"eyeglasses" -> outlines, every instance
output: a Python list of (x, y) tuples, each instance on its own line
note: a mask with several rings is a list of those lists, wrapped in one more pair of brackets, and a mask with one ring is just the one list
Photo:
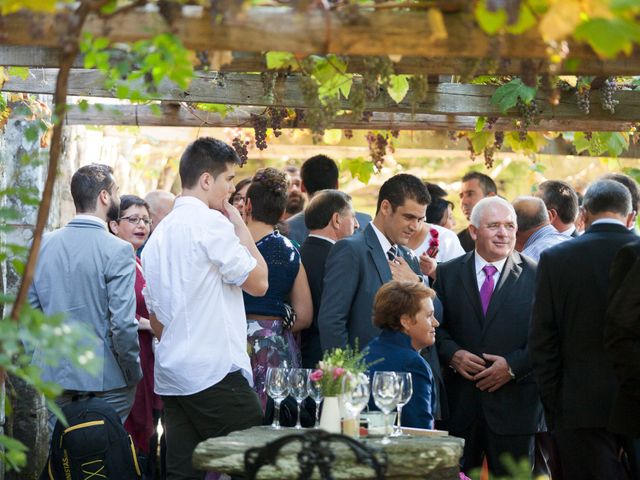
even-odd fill
[(135, 225), (139, 225), (141, 221), (147, 226), (149, 226), (152, 224), (152, 220), (150, 218), (144, 217), (132, 216), (129, 216), (125, 217), (120, 217), (117, 221), (126, 220), (131, 224)]

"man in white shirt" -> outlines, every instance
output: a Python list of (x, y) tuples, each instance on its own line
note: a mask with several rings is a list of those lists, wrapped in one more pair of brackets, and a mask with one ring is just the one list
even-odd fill
[(197, 444), (206, 439), (261, 424), (262, 413), (257, 395), (251, 388), (253, 383), (250, 362), (246, 349), (246, 320), (242, 294), (243, 290), (255, 296), (263, 296), (268, 287), (267, 267), (238, 211), (227, 202), (233, 190), (234, 166), (240, 162), (234, 150), (221, 141), (205, 137), (197, 140), (187, 147), (181, 159), (179, 169), (183, 190), (173, 209), (156, 228), (143, 252), (142, 259), (146, 282), (146, 301), (152, 314), (152, 324), (160, 340), (156, 350), (155, 377), (155, 391), (164, 400), (167, 443), (167, 476), (168, 480), (199, 479), (203, 476), (191, 466), (191, 456)]

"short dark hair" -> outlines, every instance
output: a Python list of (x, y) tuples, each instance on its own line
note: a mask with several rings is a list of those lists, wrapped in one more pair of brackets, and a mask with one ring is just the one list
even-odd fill
[(445, 200), (440, 197), (432, 197), (432, 201), (428, 206), (426, 212), (426, 221), (431, 224), (440, 225), (445, 214), (446, 213), (450, 205), (453, 210), (454, 206), (452, 202)]
[(489, 195), (490, 193), (497, 194), (497, 187), (493, 179), (487, 175), (479, 172), (471, 171), (473, 172), (469, 172), (462, 177), (462, 182), (467, 182), (473, 180), (478, 180), (480, 186), (485, 196)]
[(557, 212), (558, 216), (563, 223), (567, 224), (575, 222), (578, 212), (579, 202), (577, 192), (566, 182), (555, 180), (549, 180), (540, 184), (538, 188), (541, 197), (548, 210), (553, 209)]
[(621, 173), (611, 173), (603, 176), (602, 178), (615, 181), (624, 185), (629, 191), (631, 195), (632, 203), (632, 210), (635, 210), (636, 212), (640, 211), (640, 188), (637, 182), (631, 177)]
[(328, 156), (320, 154), (309, 158), (302, 165), (300, 171), (301, 180), (304, 185), (306, 192), (312, 197), (317, 191), (327, 189), (335, 189), (338, 183), (339, 173), (338, 167), (335, 161)]
[(611, 212), (622, 215), (627, 215), (632, 211), (631, 202), (631, 195), (628, 189), (622, 184), (616, 181), (604, 179), (606, 180), (599, 180), (590, 185), (585, 193), (583, 203), (583, 207), (588, 213), (595, 214), (606, 212)]
[(198, 180), (203, 173), (209, 173), (215, 178), (227, 168), (227, 164), (242, 164), (235, 150), (230, 146), (220, 140), (209, 137), (202, 137), (191, 143), (184, 152), (181, 158), (179, 168), (179, 172), (183, 188), (192, 188), (197, 184)]
[(379, 210), (383, 200), (387, 200), (391, 205), (393, 210), (400, 206), (404, 205), (405, 201), (409, 199), (416, 201), (419, 205), (430, 205), (431, 197), (424, 183), (418, 178), (413, 175), (407, 174), (397, 174), (384, 182), (380, 189), (377, 202), (376, 214)]
[(343, 214), (346, 209), (351, 209), (351, 197), (347, 194), (338, 190), (331, 189), (323, 190), (316, 193), (305, 210), (304, 219), (306, 227), (310, 230), (318, 230), (327, 226), (335, 213)]
[(425, 182), (425, 184), (433, 201), (437, 198), (443, 198), (447, 196), (448, 192), (438, 185), (433, 183)]
[(422, 301), (426, 298), (435, 298), (436, 294), (433, 290), (422, 283), (412, 282), (390, 281), (382, 286), (378, 291), (374, 300), (374, 309), (373, 322), (376, 327), (392, 330), (402, 330), (401, 319), (402, 315), (407, 315), (413, 319), (420, 310)]
[(229, 200), (229, 203), (233, 204), (234, 199), (245, 186), (251, 183), (252, 179), (253, 178), (249, 177), (244, 179), (243, 179), (236, 183), (235, 188), (235, 189)]
[(270, 167), (259, 169), (254, 175), (246, 196), (251, 200), (251, 216), (254, 220), (275, 226), (279, 221), (285, 211), (287, 200), (288, 180), (286, 175), (283, 171)]
[[(120, 197), (120, 205), (119, 209), (117, 213), (117, 218), (113, 218), (113, 213), (115, 212), (109, 211), (108, 214), (107, 223), (109, 224), (110, 221), (114, 221), (118, 222), (121, 217), (126, 210), (132, 206), (141, 206), (145, 208), (150, 216), (150, 206), (145, 200), (138, 196), (134, 195), (124, 195)], [(109, 229), (111, 232), (111, 228), (109, 225)]]
[(78, 212), (91, 212), (95, 211), (97, 204), (97, 199), (101, 191), (106, 190), (111, 193), (111, 190), (115, 184), (113, 177), (113, 170), (110, 166), (102, 164), (90, 164), (79, 168), (72, 176), (70, 188), (75, 207)]

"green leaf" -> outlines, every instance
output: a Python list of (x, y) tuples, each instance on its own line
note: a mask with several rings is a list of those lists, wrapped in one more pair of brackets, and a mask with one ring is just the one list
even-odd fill
[(61, 408), (55, 403), (55, 401), (49, 398), (45, 398), (46, 406), (57, 418), (65, 427), (68, 427), (68, 423)]
[(297, 60), (294, 54), (289, 52), (275, 51), (270, 51), (265, 54), (265, 59), (267, 68), (272, 69), (285, 69), (290, 68), (293, 70), (299, 69)]
[(109, 46), (110, 41), (107, 37), (98, 37), (93, 40), (93, 49), (96, 50), (102, 50)]
[(390, 97), (398, 104), (404, 99), (409, 89), (408, 75), (390, 75), (389, 80), (389, 84), (387, 88), (387, 91)]
[(587, 42), (599, 55), (610, 58), (615, 57), (618, 53), (623, 52), (628, 55), (631, 54), (634, 43), (640, 43), (640, 26), (638, 23), (619, 18), (608, 19), (600, 18), (596, 18), (587, 21), (578, 26), (574, 34), (576, 40)]
[(25, 67), (9, 67), (8, 70), (8, 74), (11, 76), (15, 76), (24, 80), (28, 77), (29, 73), (29, 69)]
[(612, 10), (623, 10), (640, 9), (640, 0), (612, 0), (609, 6)]
[(518, 35), (523, 33), (531, 28), (537, 24), (537, 20), (532, 11), (527, 4), (527, 2), (521, 2), (518, 20), (515, 24), (511, 25), (507, 25), (505, 29), (509, 34)]
[(79, 101), (77, 105), (82, 112), (86, 112), (88, 110), (89, 106), (88, 101), (85, 99), (83, 99)]
[(491, 103), (499, 106), (502, 112), (504, 113), (516, 105), (519, 97), (526, 103), (530, 103), (535, 98), (537, 90), (524, 84), (518, 77), (508, 83), (499, 87), (494, 93), (491, 99)]
[(344, 98), (347, 99), (349, 96), (353, 82), (353, 75), (349, 74), (345, 74), (344, 77), (343, 81), (339, 84), (339, 89)]
[(357, 176), (358, 179), (365, 184), (368, 184), (374, 171), (374, 166), (373, 162), (369, 161), (363, 161), (360, 165)]
[(194, 106), (199, 110), (220, 114), (221, 119), (224, 119), (228, 113), (232, 112), (234, 109), (232, 106), (223, 104), (199, 103)]
[(500, 9), (495, 12), (487, 11), (486, 4), (486, 0), (482, 0), (476, 3), (475, 16), (481, 28), (489, 35), (494, 35), (506, 25), (507, 21), (507, 15), (504, 9)]
[(149, 107), (152, 113), (156, 116), (161, 116), (162, 114), (162, 112), (160, 106), (157, 104), (150, 104)]
[(476, 122), (475, 131), (477, 133), (482, 131), (486, 123), (486, 117), (482, 116), (480, 118), (479, 116)]
[(606, 146), (607, 150), (612, 157), (617, 157), (624, 151), (628, 150), (629, 146), (629, 139), (627, 134), (616, 132), (597, 132), (600, 136), (600, 141)]
[(470, 138), (473, 149), (475, 154), (480, 154), (488, 144), (489, 140), (493, 138), (493, 132), (485, 131), (480, 132), (471, 134)]

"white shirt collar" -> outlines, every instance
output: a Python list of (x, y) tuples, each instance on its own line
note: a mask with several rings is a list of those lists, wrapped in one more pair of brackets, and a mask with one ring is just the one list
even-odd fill
[(209, 207), (201, 200), (193, 196), (180, 196), (175, 199), (174, 204), (174, 208), (184, 205), (192, 205), (209, 209)]
[(602, 224), (615, 224), (620, 225), (626, 228), (628, 228), (626, 224), (616, 219), (610, 218), (604, 218), (596, 220), (590, 224), (593, 226), (593, 225)]
[(576, 229), (575, 225), (574, 225), (563, 231), (559, 231), (560, 234), (567, 236), (571, 236), (576, 230)]
[(74, 220), (79, 220), (88, 221), (99, 224), (108, 230), (107, 225), (107, 223), (102, 219), (94, 215), (88, 214), (76, 214), (74, 218)]
[(376, 235), (384, 253), (386, 254), (393, 245), (392, 245), (384, 234), (377, 228), (373, 222), (370, 223)]
[(507, 258), (497, 261), (489, 262), (479, 255), (476, 249), (475, 254), (475, 267), (476, 275), (478, 276), (482, 275), (483, 280), (485, 275), (482, 269), (483, 269), (485, 265), (490, 264), (496, 267), (498, 271), (493, 275), (496, 279), (500, 276), (506, 262)]
[(336, 241), (328, 237), (316, 234), (311, 233), (307, 236), (309, 237), (313, 237), (317, 238), (330, 242), (331, 244), (335, 244), (336, 242)]

